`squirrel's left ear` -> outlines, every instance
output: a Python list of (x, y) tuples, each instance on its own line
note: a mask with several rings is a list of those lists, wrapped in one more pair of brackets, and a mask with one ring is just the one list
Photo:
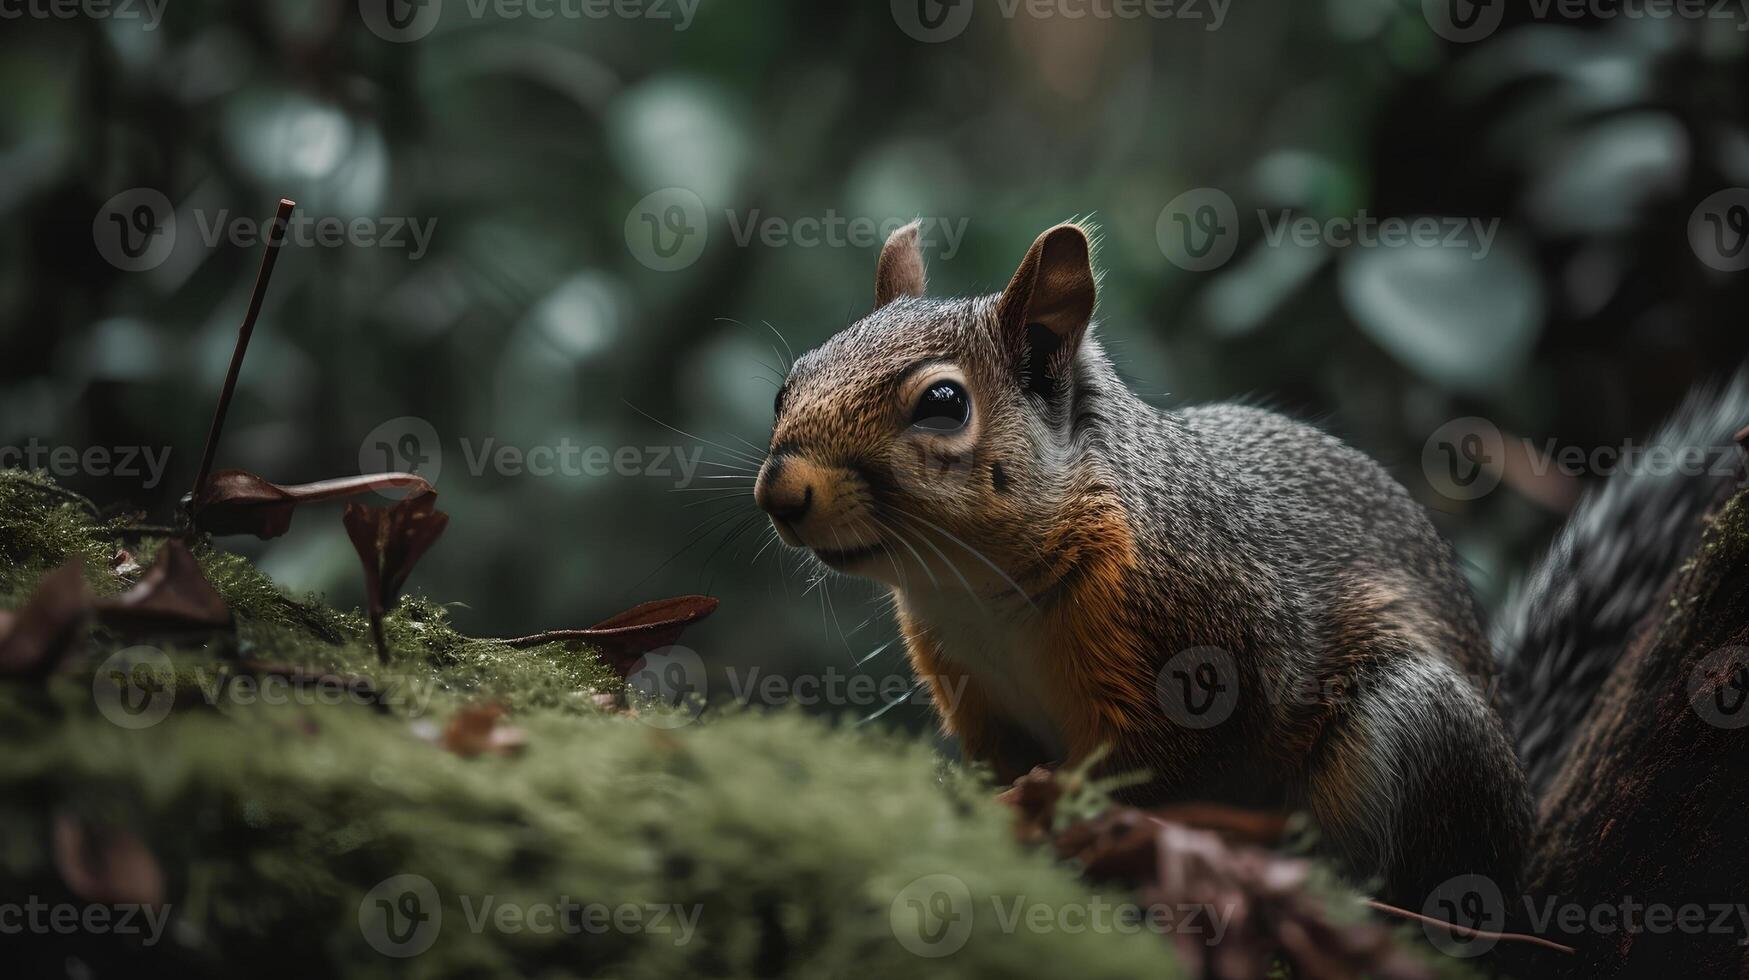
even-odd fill
[(917, 297), (924, 295), (926, 288), (926, 278), (919, 237), (920, 221), (914, 221), (893, 232), (885, 243), (877, 263), (875, 309), (880, 309), (894, 300), (904, 296)]
[(1049, 397), (1067, 375), (1070, 364), (1094, 312), (1096, 301), (1096, 280), (1091, 261), (1091, 246), (1085, 231), (1075, 224), (1061, 224), (1043, 233), (1032, 245), (998, 302), (997, 314), (1003, 341), (1024, 371), (1022, 379), (1028, 390)]

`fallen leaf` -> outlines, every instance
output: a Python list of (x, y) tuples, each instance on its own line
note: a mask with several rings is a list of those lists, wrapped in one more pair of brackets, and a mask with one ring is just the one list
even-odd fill
[(181, 541), (173, 539), (163, 545), (150, 569), (134, 587), (117, 597), (99, 600), (95, 604), (99, 617), (107, 624), (129, 630), (144, 631), (167, 629), (225, 628), (232, 624), (232, 615), (226, 603), (205, 577), (193, 555)]
[(0, 621), (0, 674), (41, 678), (53, 673), (66, 661), (90, 612), (91, 601), (79, 559), (73, 558), (44, 576), (25, 605)]
[(400, 592), (415, 565), (443, 533), (448, 523), (448, 515), (435, 509), (436, 491), (428, 489), (415, 492), (385, 509), (356, 503), (348, 503), (343, 516), (345, 527), (365, 569), (367, 610), (371, 618), (373, 635), (380, 657), (387, 663), (388, 655), (381, 619), (399, 598)]
[[(1433, 970), (1402, 947), (1393, 931), (1371, 920), (1331, 921), (1326, 910), (1331, 898), (1310, 886), (1312, 863), (1253, 846), (1235, 846), (1214, 831), (1192, 828), (1137, 808), (1111, 804), (1096, 816), (1055, 829), (1057, 805), (1085, 788), (1079, 773), (1059, 774), (1040, 768), (1016, 781), (1000, 798), (1017, 809), (1019, 835), (1025, 841), (1048, 841), (1059, 859), (1076, 864), (1088, 880), (1132, 889), (1143, 908), (1160, 909), (1166, 923), (1187, 908), (1216, 909), (1227, 921), (1220, 943), (1198, 930), (1165, 930), (1188, 976), (1232, 980), (1269, 975), (1277, 961), (1285, 961), (1296, 980), (1334, 980), (1364, 976), (1389, 980), (1431, 980)], [(1176, 811), (1257, 832), (1274, 820), (1239, 820), (1226, 807), (1186, 806)]]
[(120, 578), (131, 580), (140, 574), (142, 568), (132, 554), (125, 549), (119, 549), (111, 561), (111, 571)]
[(164, 899), (163, 875), (158, 863), (139, 836), (125, 829), (117, 828), (98, 831), (89, 827), (77, 816), (62, 811), (55, 816), (52, 833), (55, 864), (63, 880), (74, 894), (89, 902), (113, 905), (134, 905), (161, 906)]
[(474, 757), (488, 752), (501, 755), (511, 755), (527, 747), (527, 735), (521, 728), (499, 724), (506, 711), (502, 705), (492, 703), (463, 708), (450, 721), (443, 732), (441, 743), (445, 749), (463, 757)]
[(642, 654), (675, 643), (687, 627), (713, 613), (719, 607), (719, 600), (709, 596), (689, 595), (644, 603), (584, 629), (558, 630), (502, 641), (514, 648), (527, 648), (555, 642), (584, 641), (599, 647), (608, 663), (623, 677), (635, 666)]
[(382, 489), (406, 488), (410, 497), (433, 492), (431, 484), (423, 478), (410, 473), (388, 473), (370, 474), (282, 487), (247, 471), (234, 469), (214, 473), (197, 499), (190, 504), (197, 529), (216, 535), (248, 534), (263, 539), (277, 538), (288, 530), (295, 510), (299, 505), (354, 496)]

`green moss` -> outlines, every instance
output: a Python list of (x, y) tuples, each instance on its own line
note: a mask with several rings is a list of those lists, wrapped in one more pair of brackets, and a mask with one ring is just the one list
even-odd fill
[[(111, 697), (123, 640), (98, 633), (81, 667), (40, 686), (0, 682), (0, 869), (10, 894), (74, 903), (51, 857), (52, 814), (74, 815), (106, 834), (125, 827), (140, 837), (163, 870), (169, 925), (161, 941), (142, 951), (138, 937), (83, 935), (68, 949), (41, 935), (32, 962), (62, 968), (66, 952), (88, 961), (147, 962), (193, 974), (481, 976), (1017, 975), (1176, 976), (1170, 945), (1150, 933), (1003, 924), (1012, 908), (1087, 908), (1093, 897), (1069, 871), (1012, 843), (1011, 817), (976, 780), (940, 762), (925, 743), (790, 713), (733, 713), (697, 723), (655, 710), (629, 715), (602, 710), (593, 695), (619, 686), (590, 653), (555, 645), (527, 652), (455, 633), (440, 605), (409, 601), (388, 623), (393, 663), (379, 665), (362, 616), (285, 595), (242, 559), (203, 548), (199, 559), (238, 617), (238, 645), (244, 656), (368, 677), (394, 701), (386, 711), (360, 703), (276, 703), (235, 685), (217, 644), (162, 645), (164, 675), (164, 717), (119, 714)], [(37, 576), (73, 552), (84, 557), (99, 588), (119, 588), (106, 570), (116, 530), (30, 477), (0, 472), (0, 589), (14, 606)], [(504, 702), (528, 740), (520, 755), (461, 758), (434, 744), (433, 735), (460, 705), (488, 699)], [(401, 960), (383, 955), (381, 926), (360, 921), (380, 896), (399, 901), (411, 874), (431, 884), (422, 912), (442, 911), (429, 949)], [(915, 937), (912, 897), (930, 906), (934, 883), (970, 932), (952, 955), (922, 960), (899, 939)], [(571, 902), (575, 926), (604, 924), (588, 915), (618, 915), (621, 927), (573, 932), (551, 927), (542, 910)], [(517, 929), (498, 915), (534, 915)]]

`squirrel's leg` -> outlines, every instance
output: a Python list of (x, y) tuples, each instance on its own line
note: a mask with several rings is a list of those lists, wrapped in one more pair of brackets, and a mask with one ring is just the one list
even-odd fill
[(1328, 726), (1312, 751), (1306, 773), (1306, 800), (1326, 843), (1358, 879), (1382, 882), (1381, 899), (1419, 912), (1439, 886), (1462, 874), (1479, 874), (1493, 881), (1509, 905), (1517, 893), (1519, 869), (1531, 824), (1529, 799), (1520, 767), (1500, 722), (1481, 692), (1448, 664), (1425, 654), (1402, 653), (1371, 660), (1336, 703)]

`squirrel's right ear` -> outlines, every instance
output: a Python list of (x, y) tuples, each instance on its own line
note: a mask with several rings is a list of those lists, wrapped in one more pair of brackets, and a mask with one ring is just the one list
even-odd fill
[(1092, 267), (1091, 246), (1085, 231), (1075, 224), (1061, 224), (1043, 233), (1033, 244), (998, 301), (997, 314), (1003, 342), (1017, 363), (1026, 369), (1022, 380), (1028, 390), (1049, 398), (1067, 376), (1080, 340), (1091, 321), (1096, 302), (1096, 277)]
[(876, 310), (901, 297), (918, 297), (924, 295), (926, 288), (926, 278), (920, 243), (920, 221), (914, 221), (892, 232), (883, 248), (877, 264), (875, 302)]

